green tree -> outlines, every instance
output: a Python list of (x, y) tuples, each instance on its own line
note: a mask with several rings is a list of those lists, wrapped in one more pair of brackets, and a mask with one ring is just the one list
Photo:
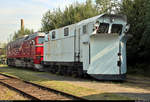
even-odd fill
[(92, 4), (91, 0), (87, 0), (85, 4), (83, 3), (79, 4), (77, 1), (76, 4), (73, 4), (68, 7), (66, 7), (64, 11), (61, 11), (60, 8), (55, 10), (52, 13), (50, 10), (46, 12), (43, 16), (42, 21), (42, 26), (41, 31), (49, 31), (53, 29), (59, 28), (64, 26), (76, 23), (84, 19), (98, 15), (99, 13), (95, 5), (93, 4)]
[(34, 32), (32, 28), (32, 30), (25, 28), (27, 29), (21, 29), (15, 32), (14, 33), (12, 40), (16, 40), (16, 39), (24, 36), (25, 35), (33, 34)]
[(107, 13), (105, 12), (109, 13), (112, 13), (113, 10), (113, 13), (118, 13), (116, 11), (118, 10), (119, 2), (118, 0), (96, 0), (96, 5), (97, 9), (99, 12), (100, 13), (105, 13), (103, 12)]
[(134, 68), (135, 72), (133, 73), (139, 72), (137, 73), (142, 73), (146, 75), (149, 75), (150, 68), (149, 64), (150, 58), (150, 46), (149, 48), (150, 40), (150, 5), (150, 1), (148, 0), (124, 0), (120, 6), (120, 13), (127, 15), (128, 21), (129, 24), (130, 22), (130, 29), (128, 33), (132, 34), (133, 36), (134, 37), (129, 40), (128, 39), (127, 46), (127, 58), (129, 70), (133, 70)]
[(146, 11), (145, 20), (144, 18), (145, 24), (146, 26), (142, 36), (142, 38), (140, 42), (140, 44), (143, 48), (143, 52), (139, 53), (143, 56), (145, 56), (146, 59), (149, 59), (150, 55), (149, 53), (150, 51), (150, 45), (149, 47), (150, 43), (150, 1), (148, 0), (147, 2)]
[(128, 44), (127, 47), (128, 57), (130, 60), (134, 60), (136, 63), (135, 57), (139, 57), (139, 52), (142, 50), (140, 44), (142, 42), (140, 42), (146, 27), (145, 20), (146, 8), (147, 0), (124, 0), (121, 6), (120, 7), (120, 13), (127, 15), (128, 21), (129, 22), (131, 26), (129, 32), (129, 33), (133, 35), (133, 38), (129, 40), (127, 44)]

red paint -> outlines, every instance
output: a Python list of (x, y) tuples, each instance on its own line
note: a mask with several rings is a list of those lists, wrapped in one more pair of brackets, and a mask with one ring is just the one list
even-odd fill
[[(10, 42), (7, 46), (7, 58), (17, 58), (32, 59), (34, 62), (34, 64), (40, 64), (43, 59), (43, 44), (39, 44), (38, 41), (38, 40), (40, 37), (41, 36), (36, 36), (34, 37), (29, 40), (21, 39), (23, 40), (16, 40), (12, 42)], [(35, 43), (32, 42), (34, 41)], [(44, 37), (43, 35), (42, 37)]]

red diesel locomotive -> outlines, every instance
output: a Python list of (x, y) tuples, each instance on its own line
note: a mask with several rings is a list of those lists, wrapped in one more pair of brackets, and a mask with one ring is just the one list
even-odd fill
[(41, 61), (43, 60), (43, 50), (44, 52), (43, 47), (44, 37), (45, 33), (42, 33), (39, 32), (29, 35), (26, 36), (18, 39), (9, 43), (7, 46), (7, 65), (10, 66), (20, 67), (33, 68), (40, 70), (42, 69)]

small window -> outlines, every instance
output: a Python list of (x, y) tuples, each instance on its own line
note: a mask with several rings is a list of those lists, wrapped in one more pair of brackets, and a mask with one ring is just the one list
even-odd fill
[(55, 39), (56, 35), (55, 37), (55, 31), (53, 31), (52, 34), (52, 39)]
[(87, 28), (85, 24), (83, 27), (83, 34), (86, 34), (87, 33), (87, 29), (85, 28)]
[(119, 24), (113, 24), (112, 26), (111, 33), (118, 33), (120, 35), (122, 31), (123, 25)]
[(107, 23), (100, 23), (99, 28), (97, 32), (100, 33), (108, 33), (109, 28), (109, 24)]
[(64, 36), (68, 36), (69, 34), (69, 28), (65, 28), (64, 31)]

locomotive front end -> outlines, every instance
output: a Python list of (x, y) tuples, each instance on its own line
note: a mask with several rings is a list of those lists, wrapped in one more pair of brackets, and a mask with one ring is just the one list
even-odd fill
[(99, 80), (125, 80), (126, 78), (127, 67), (126, 64), (126, 45), (127, 37), (125, 33), (128, 31), (129, 27), (127, 24), (127, 20), (126, 16), (118, 15), (111, 15), (105, 14), (96, 20), (94, 27), (94, 31), (93, 32), (90, 36), (90, 64), (88, 69), (87, 72), (89, 75)]
[(43, 60), (43, 54), (44, 50), (43, 46), (45, 33), (37, 33), (37, 35), (35, 39), (35, 50), (34, 63), (34, 67), (40, 71), (43, 71), (43, 67), (41, 63)]

